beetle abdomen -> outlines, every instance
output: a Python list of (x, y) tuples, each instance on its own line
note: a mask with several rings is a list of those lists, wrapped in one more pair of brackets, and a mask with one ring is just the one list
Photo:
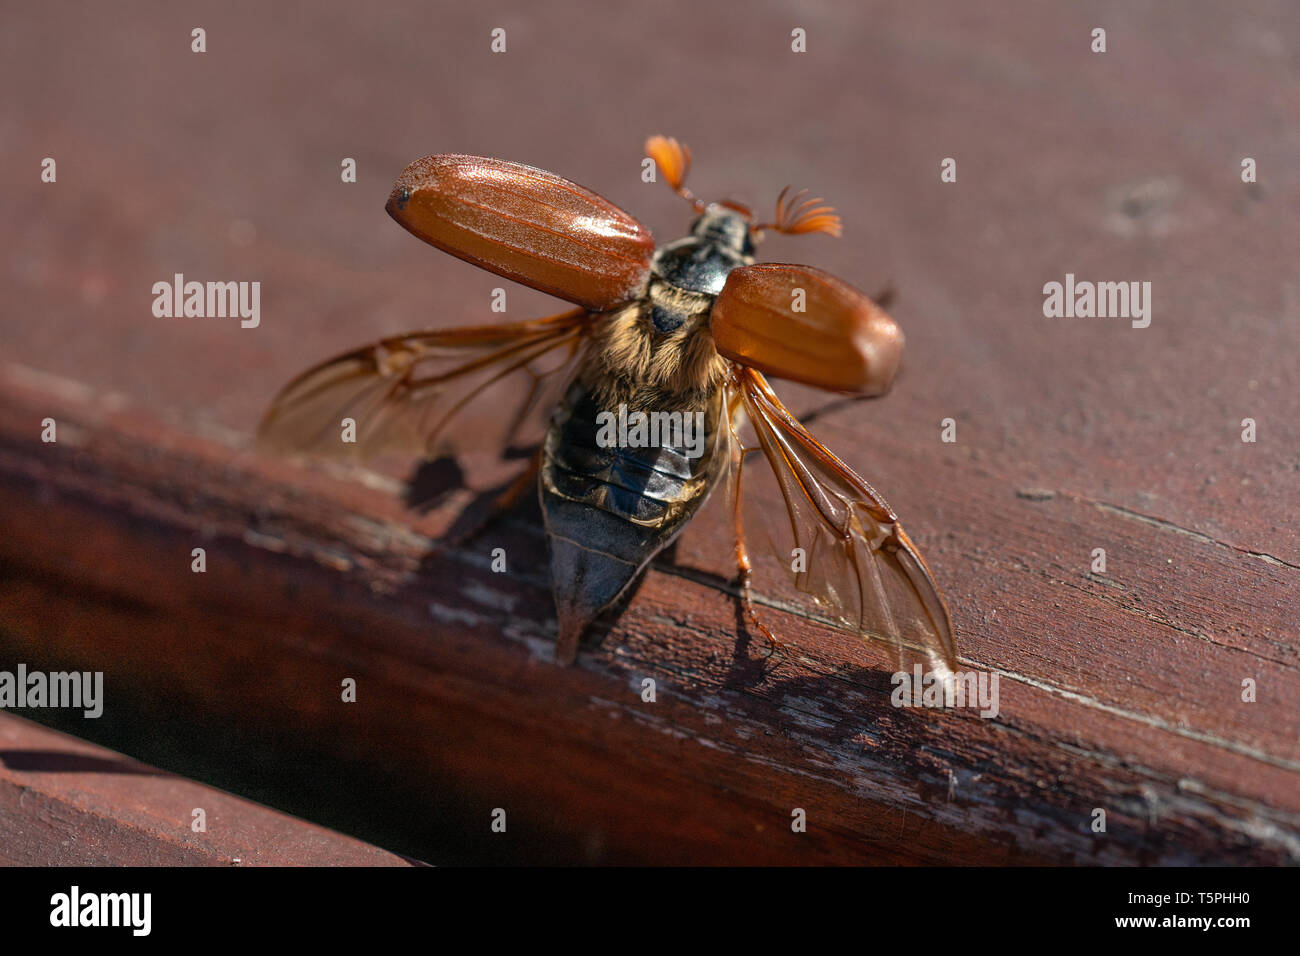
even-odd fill
[(540, 497), (549, 540), (559, 628), (556, 656), (559, 662), (572, 662), (583, 630), (604, 608), (614, 602), (658, 551), (670, 543), (704, 502), (727, 457), (720, 449), (718, 425), (721, 393), (716, 393), (703, 412), (679, 412), (676, 421), (662, 418), (655, 446), (644, 443), (651, 435), (639, 434), (616, 409), (602, 409), (583, 385), (574, 385), (556, 412), (545, 443), (540, 482)]

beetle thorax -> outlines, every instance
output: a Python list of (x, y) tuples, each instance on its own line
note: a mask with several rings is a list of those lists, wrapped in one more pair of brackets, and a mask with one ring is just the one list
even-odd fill
[(580, 378), (606, 409), (623, 403), (633, 410), (692, 410), (707, 407), (726, 374), (727, 363), (715, 350), (708, 323), (713, 303), (733, 269), (753, 263), (753, 246), (747, 217), (715, 204), (707, 208), (687, 237), (660, 247), (654, 256), (650, 281), (643, 299), (609, 315), (596, 332)]
[(675, 288), (713, 295), (720, 293), (729, 273), (736, 267), (753, 263), (753, 247), (748, 220), (737, 212), (715, 205), (709, 207), (693, 225), (690, 235), (661, 247), (656, 251), (652, 264), (652, 273)]
[[(714, 296), (677, 289), (654, 277), (646, 299), (604, 316), (594, 329), (579, 378), (607, 409), (614, 409), (624, 402), (633, 411), (685, 411), (703, 409), (724, 378), (729, 364), (717, 352), (707, 323)], [(666, 320), (676, 324), (670, 329), (663, 329)]]

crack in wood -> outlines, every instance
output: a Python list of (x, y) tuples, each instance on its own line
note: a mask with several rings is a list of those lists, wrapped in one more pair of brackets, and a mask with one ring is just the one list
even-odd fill
[(1257, 551), (1215, 538), (1208, 534), (1183, 527), (1173, 522), (1147, 515), (1132, 509), (1084, 496), (1062, 491), (1061, 496), (1078, 502), (1092, 505), (1100, 510), (1162, 530), (1189, 537), (1200, 542), (1210, 544), (1252, 557), (1274, 566), (1284, 567), (1293, 570), (1300, 570), (1300, 565), (1291, 563), (1266, 552)]

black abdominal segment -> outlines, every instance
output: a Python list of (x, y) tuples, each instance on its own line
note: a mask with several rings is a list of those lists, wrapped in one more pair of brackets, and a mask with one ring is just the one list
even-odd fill
[(560, 635), (556, 658), (571, 660), (582, 632), (592, 619), (617, 598), (655, 554), (673, 540), (705, 500), (726, 457), (717, 442), (720, 394), (704, 414), (703, 455), (690, 459), (684, 446), (602, 447), (597, 440), (601, 409), (583, 386), (575, 384), (556, 411), (544, 448), (539, 492), (550, 544)]

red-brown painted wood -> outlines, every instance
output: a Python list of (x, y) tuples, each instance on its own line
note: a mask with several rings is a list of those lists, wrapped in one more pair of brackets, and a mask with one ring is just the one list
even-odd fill
[[(585, 651), (573, 673), (552, 665), (554, 614), (546, 585), (543, 540), (525, 511), (468, 549), (439, 554), (436, 537), (455, 506), (413, 524), (396, 497), (363, 473), (331, 478), (160, 427), (135, 406), (105, 413), (102, 402), (59, 399), (27, 375), (8, 376), (6, 400), (28, 422), (44, 407), (64, 424), (66, 443), (48, 447), (4, 429), (0, 461), (8, 493), (3, 578), (8, 657), (75, 659), (136, 696), (166, 696), (193, 711), (269, 731), (292, 726), (295, 742), (451, 789), (466, 817), (484, 820), (499, 805), (526, 821), (521, 848), (561, 833), (582, 860), (806, 862), (987, 860), (1061, 862), (1286, 861), (1297, 798), (1294, 744), (1285, 721), (1254, 719), (1290, 709), (1294, 669), (1249, 640), (1241, 650), (1139, 621), (1096, 580), (1072, 585), (1001, 563), (994, 588), (1020, 587), (1032, 605), (981, 624), (959, 600), (956, 621), (968, 667), (995, 667), (1001, 675), (1002, 713), (995, 722), (965, 714), (893, 709), (884, 657), (812, 622), (768, 609), (769, 622), (793, 650), (776, 664), (737, 634), (734, 600), (695, 558), (698, 540), (655, 569), (598, 648)], [(1015, 649), (1035, 608), (1052, 612), (1072, 651), (1050, 674), (1005, 656), (990, 663), (977, 657), (980, 634), (1006, 634)], [(1262, 685), (1284, 690), (1252, 708), (1227, 706), (1237, 676), (1224, 664), (1246, 653)], [(1185, 560), (1213, 565), (1223, 579), (1255, 571), (1219, 548), (1187, 538)], [(1046, 502), (1010, 496), (1004, 507), (1031, 533)], [(798, 838), (787, 823), (794, 807), (807, 809), (816, 826)], [(1087, 828), (1094, 807), (1108, 810), (1109, 833), (1097, 838)], [(492, 574), (488, 551), (506, 547), (512, 572)], [(996, 493), (975, 483), (966, 493), (997, 514)], [(344, 676), (359, 681), (357, 705), (339, 700)], [(189, 571), (193, 546), (207, 548), (208, 572)], [(640, 699), (646, 677), (657, 681), (657, 703)], [(1115, 516), (1115, 534), (1147, 527)]]
[[(469, 833), (458, 858), (650, 861), (1288, 862), (1300, 860), (1300, 678), (1297, 674), (1300, 484), (1295, 209), (1300, 207), (1300, 165), (1292, 162), (1297, 10), (1207, 3), (1121, 9), (1017, 3), (982, 12), (944, 3), (747, 11), (674, 2), (616, 10), (503, 7), (510, 51), (493, 56), (484, 19), (468, 8), (321, 6), (309, 25), (269, 10), (208, 13), (209, 53), (189, 52), (190, 14), (87, 8), (72, 19), (31, 4), (8, 15), (0, 84), (22, 92), (6, 105), (0, 408), (0, 663), (49, 657), (105, 669), (122, 696), (152, 704), (178, 729), (235, 727), (373, 770), (376, 791), (425, 786), (406, 806), (438, 808), (411, 833)], [(788, 382), (775, 387), (799, 414), (832, 402), (810, 429), (889, 500), (945, 591), (964, 665), (1001, 675), (1000, 719), (892, 709), (882, 661), (849, 639), (777, 608), (766, 611), (792, 655), (774, 665), (737, 636), (725, 519), (704, 514), (574, 672), (550, 667), (554, 623), (536, 514), (524, 508), (466, 551), (436, 550), (478, 493), (511, 475), (476, 438), (506, 403), (470, 410), (457, 461), (424, 472), (454, 486), (425, 511), (402, 504), (412, 462), (392, 459), (357, 472), (254, 457), (251, 432), (274, 391), (308, 365), (393, 332), (554, 314), (557, 300), (511, 285), (506, 316), (488, 311), (498, 278), (411, 240), (382, 210), (394, 179), (413, 158), (447, 150), (524, 160), (595, 188), (666, 239), (685, 231), (690, 212), (664, 185), (641, 182), (639, 145), (654, 131), (691, 143), (696, 194), (747, 201), (760, 219), (785, 183), (810, 186), (844, 217), (843, 239), (769, 237), (762, 257), (817, 266), (868, 292), (892, 283), (906, 347), (893, 391), (875, 402), (842, 403)], [(1153, 323), (1043, 317), (1043, 286), (1065, 277), (1153, 282)], [(192, 280), (262, 280), (262, 321), (154, 318), (150, 288), (180, 272)], [(492, 842), (487, 813), (513, 807), (508, 842)], [(351, 711), (337, 699), (343, 675), (362, 683)], [(492, 575), (485, 554), (505, 546), (511, 572)], [(44, 417), (59, 419), (59, 444), (39, 443)], [(789, 832), (793, 806), (809, 810), (809, 833)], [(58, 183), (39, 182), (43, 156), (58, 158)], [(789, 52), (793, 25), (808, 30), (808, 53)], [(195, 546), (209, 549), (206, 575), (188, 571)], [(342, 158), (358, 159), (358, 183), (339, 181)], [(1104, 838), (1088, 829), (1095, 807), (1109, 810)], [(1258, 160), (1259, 183), (1241, 183), (1242, 158)], [(1088, 50), (1097, 25), (1108, 29), (1108, 53)], [(958, 160), (957, 183), (939, 181), (943, 158)], [(657, 704), (640, 701), (644, 677), (659, 683)], [(1241, 442), (1242, 419), (1257, 421), (1258, 442)], [(1107, 550), (1107, 572), (1091, 573), (1093, 549)], [(1243, 679), (1257, 682), (1258, 702), (1241, 703)]]
[(170, 774), (113, 752), (7, 714), (0, 717), (0, 866), (407, 866), (410, 862), (383, 850), (226, 793)]

